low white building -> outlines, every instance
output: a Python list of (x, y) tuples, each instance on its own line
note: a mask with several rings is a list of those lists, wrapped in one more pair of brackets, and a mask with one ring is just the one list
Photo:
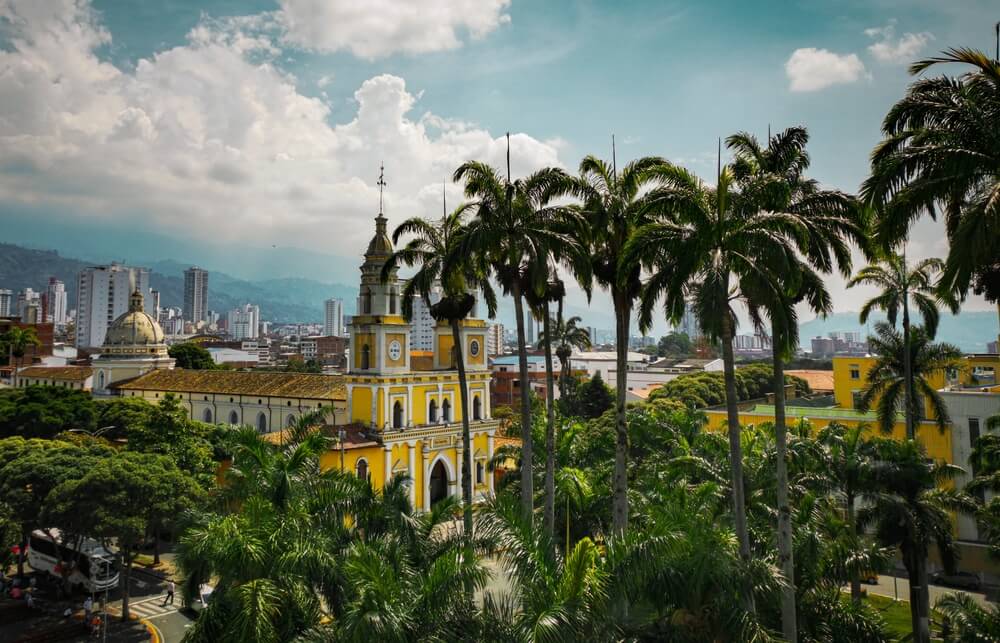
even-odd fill
[[(610, 385), (614, 383), (617, 357), (615, 351), (582, 351), (573, 354), (571, 358), (571, 365), (574, 370), (582, 369), (587, 371), (588, 377), (592, 377), (599, 372), (603, 380)], [(627, 362), (630, 368), (634, 366), (638, 367), (647, 363), (648, 356), (644, 354), (630, 351), (627, 355)]]

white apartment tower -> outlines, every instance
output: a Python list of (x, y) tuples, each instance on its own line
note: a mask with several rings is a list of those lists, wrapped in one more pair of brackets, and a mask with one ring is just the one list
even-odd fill
[(251, 339), (255, 339), (259, 337), (260, 315), (259, 307), (248, 303), (242, 307), (231, 310), (228, 314), (227, 325), (229, 335), (236, 340)]
[(337, 298), (332, 298), (324, 301), (324, 336), (344, 336), (343, 300)]
[(505, 334), (505, 329), (502, 323), (494, 323), (489, 325), (488, 329), (486, 342), (487, 346), (487, 356), (496, 356), (500, 354), (504, 346)]
[(116, 319), (129, 311), (129, 301), (131, 294), (138, 290), (143, 294), (145, 310), (150, 310), (149, 279), (149, 272), (148, 268), (132, 267), (116, 263), (110, 265), (88, 267), (81, 271), (79, 275), (76, 326), (76, 346), (98, 348), (103, 345), (108, 326)]
[(42, 323), (45, 321), (43, 311), (40, 293), (35, 292), (32, 288), (26, 288), (18, 293), (16, 303), (16, 313), (22, 322), (32, 324)]
[(67, 296), (64, 283), (54, 277), (50, 277), (46, 291), (44, 295), (44, 305), (46, 321), (50, 321), (59, 326), (66, 324), (68, 315)]
[(14, 300), (12, 291), (8, 289), (0, 289), (0, 317), (8, 317), (12, 316), (12, 309)]
[(184, 297), (183, 314), (185, 320), (196, 323), (204, 320), (208, 310), (207, 304), (208, 298), (208, 271), (194, 266), (184, 271)]
[(410, 339), (411, 350), (434, 351), (434, 344), (436, 320), (431, 315), (430, 306), (440, 301), (442, 294), (440, 284), (435, 283), (432, 287), (430, 293), (430, 305), (420, 296), (414, 298), (411, 322)]

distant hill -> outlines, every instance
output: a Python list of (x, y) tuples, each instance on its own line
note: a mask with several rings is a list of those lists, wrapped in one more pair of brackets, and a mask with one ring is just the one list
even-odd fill
[[(212, 271), (210, 265), (201, 265), (210, 271), (208, 308), (223, 313), (239, 305), (250, 302), (260, 306), (262, 318), (276, 323), (321, 321), (323, 317), (323, 300), (336, 296), (344, 300), (344, 313), (354, 313), (356, 289), (342, 284), (330, 284), (302, 278), (292, 278), (251, 281), (234, 278), (224, 273)], [(78, 274), (85, 267), (107, 262), (64, 257), (55, 251), (31, 249), (11, 244), (0, 244), (0, 287), (16, 291), (29, 287), (42, 292), (50, 276), (54, 276), (65, 283), (71, 308), (76, 308)], [(133, 264), (151, 268), (151, 287), (160, 291), (162, 306), (181, 306), (183, 299), (183, 271), (189, 265), (171, 261), (137, 262)]]
[[(966, 352), (985, 352), (987, 342), (996, 341), (998, 333), (998, 317), (996, 312), (988, 311), (964, 311), (955, 316), (946, 312), (942, 313), (936, 340), (953, 344)], [(802, 347), (808, 348), (810, 339), (817, 336), (827, 336), (829, 332), (860, 331), (863, 336), (873, 333), (875, 322), (885, 321), (885, 315), (881, 313), (873, 313), (866, 328), (858, 322), (858, 312), (840, 312), (829, 315), (826, 319), (818, 318), (800, 324), (800, 335)], [(918, 315), (913, 323), (919, 323)]]

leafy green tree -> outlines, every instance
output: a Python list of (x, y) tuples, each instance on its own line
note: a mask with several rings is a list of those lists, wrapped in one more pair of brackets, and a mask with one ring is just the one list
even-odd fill
[(694, 346), (687, 334), (682, 332), (673, 331), (661, 337), (657, 346), (657, 354), (662, 357), (667, 356), (685, 356), (693, 353)]
[(614, 405), (614, 394), (606, 384), (598, 371), (591, 379), (575, 384), (567, 397), (563, 402), (563, 408), (566, 415), (590, 419), (600, 417)]
[(935, 610), (943, 616), (942, 630), (944, 643), (983, 643), (1000, 640), (1000, 608), (995, 604), (983, 606), (967, 593), (955, 592), (940, 597), (935, 604)]
[[(863, 305), (860, 314), (860, 323), (865, 324), (872, 310), (880, 309), (886, 312), (890, 325), (894, 327), (900, 310), (902, 310), (902, 346), (909, 346), (911, 341), (910, 304), (915, 305), (923, 318), (925, 333), (929, 339), (934, 339), (939, 319), (938, 303), (944, 303), (955, 314), (958, 310), (958, 301), (946, 292), (942, 294), (936, 287), (934, 280), (943, 267), (943, 261), (935, 258), (923, 260), (911, 269), (907, 265), (905, 256), (889, 253), (878, 263), (874, 263), (864, 268), (848, 282), (848, 287), (863, 284), (880, 288), (881, 292)], [(910, 359), (912, 350), (906, 350), (903, 354), (904, 409), (908, 439), (914, 439), (916, 423), (916, 403), (907, 401), (917, 397)]]
[(169, 356), (176, 360), (175, 367), (194, 370), (214, 370), (217, 366), (208, 350), (198, 343), (194, 342), (184, 342), (179, 344), (175, 344), (169, 347), (168, 352)]
[(315, 359), (304, 360), (297, 357), (293, 357), (288, 359), (283, 371), (286, 372), (311, 373), (322, 373), (322, 365)]
[(0, 346), (5, 347), (8, 354), (8, 364), (19, 366), (23, 366), (23, 359), (26, 352), (29, 347), (38, 347), (42, 345), (35, 328), (29, 327), (25, 327), (11, 326), (0, 338)]
[(60, 387), (38, 386), (26, 387), (0, 391), (0, 437), (19, 436), (30, 438), (52, 438), (61, 432), (73, 429), (92, 431), (96, 426), (95, 403), (88, 392)]
[(901, 442), (883, 439), (876, 442), (876, 458), (873, 468), (873, 489), (862, 494), (866, 504), (857, 512), (858, 528), (874, 527), (876, 539), (884, 546), (898, 548), (909, 579), (912, 628), (914, 640), (925, 643), (930, 640), (927, 558), (930, 547), (936, 544), (946, 568), (953, 568), (955, 554), (951, 516), (953, 512), (975, 513), (976, 504), (963, 493), (946, 485), (962, 471), (959, 467), (929, 460), (922, 445), (913, 439)]
[(154, 523), (164, 516), (174, 516), (192, 507), (203, 493), (196, 483), (167, 457), (142, 453), (120, 452), (95, 461), (81, 478), (66, 480), (52, 490), (44, 514), (45, 518), (53, 524), (72, 523), (78, 531), (116, 546), (123, 561), (122, 602), (122, 620), (129, 620), (130, 585), (132, 565)]
[[(550, 323), (551, 343), (556, 346), (555, 352), (560, 361), (561, 371), (559, 384), (560, 388), (560, 398), (567, 397), (572, 368), (571, 364), (573, 349), (575, 348), (583, 350), (591, 348), (591, 343), (587, 329), (579, 326), (581, 319), (578, 315), (565, 320), (560, 317)], [(539, 347), (547, 336), (544, 331), (539, 338)]]
[[(565, 191), (568, 177), (561, 169), (544, 168), (527, 177), (511, 181), (509, 175), (505, 180), (497, 170), (481, 162), (470, 161), (461, 165), (454, 173), (454, 181), (465, 181), (465, 197), (474, 199), (475, 216), (469, 221), (459, 251), (482, 265), (488, 265), (504, 291), (514, 297), (520, 381), (528, 382), (528, 366), (524, 322), (524, 283), (529, 267), (545, 260), (552, 248), (575, 242), (572, 235), (552, 225), (556, 215), (561, 209), (550, 206), (550, 202)], [(521, 386), (522, 454), (528, 462), (533, 461), (529, 387)], [(527, 516), (533, 513), (533, 483), (530, 473), (531, 467), (525, 467), (521, 481), (522, 507)], [(540, 273), (534, 272), (531, 276), (538, 279)]]
[(941, 76), (920, 79), (910, 85), (905, 96), (890, 109), (882, 124), (884, 140), (877, 145), (871, 156), (871, 176), (862, 185), (862, 195), (879, 210), (878, 235), (890, 243), (905, 238), (912, 223), (926, 212), (942, 211), (949, 240), (949, 250), (941, 280), (943, 289), (964, 296), (971, 284), (997, 301), (999, 291), (996, 248), (1000, 246), (1000, 234), (996, 225), (1000, 204), (996, 196), (1000, 190), (1000, 97), (1000, 64), (983, 52), (967, 48), (951, 48), (938, 57), (918, 61), (910, 67), (910, 74), (919, 74), (935, 66), (955, 63), (963, 65), (964, 73), (956, 77)]
[[(736, 169), (720, 166), (715, 187), (710, 187), (683, 168), (667, 164), (657, 174), (661, 185), (649, 193), (649, 198), (660, 205), (668, 216), (642, 228), (629, 243), (626, 254), (632, 261), (641, 262), (651, 275), (644, 286), (640, 311), (640, 328), (649, 329), (656, 304), (664, 298), (668, 318), (675, 323), (680, 321), (690, 298), (702, 329), (709, 338), (721, 340), (730, 448), (733, 515), (742, 557), (748, 561), (751, 555), (744, 497), (737, 385), (733, 348), (737, 319), (732, 305), (739, 300), (751, 310), (758, 310), (773, 302), (775, 297), (762, 295), (763, 291), (781, 292), (789, 276), (797, 274), (802, 237), (807, 234), (798, 217), (788, 213), (761, 211), (755, 190), (738, 190)], [(743, 598), (752, 612), (752, 593), (748, 590)]]
[(210, 428), (205, 424), (189, 419), (175, 396), (168, 394), (152, 409), (148, 421), (131, 425), (126, 428), (127, 450), (134, 452), (166, 455), (180, 468), (192, 476), (202, 488), (207, 489), (211, 487), (215, 479), (216, 464), (213, 460), (213, 446), (210, 441)]
[(0, 468), (0, 493), (11, 512), (11, 516), (19, 524), (20, 550), (18, 561), (18, 574), (23, 575), (24, 554), (30, 534), (37, 529), (47, 529), (59, 524), (47, 524), (43, 519), (43, 515), (51, 501), (50, 492), (64, 482), (81, 478), (101, 458), (106, 456), (110, 451), (109, 447), (96, 445), (89, 448), (83, 448), (64, 441), (35, 439), (9, 438), (0, 442), (0, 452), (3, 456)]
[(615, 530), (624, 532), (628, 524), (628, 429), (626, 417), (628, 337), (635, 303), (642, 289), (640, 257), (627, 253), (625, 248), (638, 230), (655, 219), (662, 210), (662, 203), (651, 198), (649, 188), (655, 184), (655, 175), (665, 162), (659, 157), (645, 157), (629, 163), (619, 173), (614, 158), (610, 164), (593, 156), (586, 156), (579, 165), (579, 177), (574, 184), (573, 193), (581, 201), (580, 210), (586, 223), (578, 232), (578, 239), (589, 247), (591, 254), (589, 270), (598, 284), (610, 292), (616, 320), (616, 449), (614, 477), (614, 502), (613, 521)]
[[(890, 433), (896, 421), (898, 410), (909, 402), (908, 416), (917, 419), (923, 419), (925, 406), (930, 408), (940, 431), (944, 432), (950, 423), (950, 416), (944, 400), (930, 380), (933, 374), (943, 372), (960, 366), (962, 358), (961, 350), (951, 344), (931, 342), (928, 335), (921, 326), (912, 327), (908, 344), (901, 334), (887, 323), (878, 323), (876, 327), (876, 336), (869, 338), (869, 348), (878, 357), (868, 373), (858, 408), (865, 411), (876, 405), (881, 431)], [(907, 367), (909, 371), (913, 395), (906, 397)], [(912, 440), (915, 433), (908, 431), (907, 438)]]
[(148, 426), (152, 419), (156, 409), (154, 405), (142, 398), (132, 397), (116, 397), (108, 399), (95, 401), (95, 408), (97, 416), (96, 427), (111, 427), (101, 434), (107, 439), (126, 438), (130, 427)]
[[(461, 250), (461, 243), (466, 230), (463, 218), (473, 206), (465, 204), (435, 222), (413, 217), (399, 225), (393, 233), (393, 242), (398, 244), (400, 237), (407, 234), (412, 237), (404, 247), (394, 252), (382, 267), (381, 278), (384, 283), (394, 279), (399, 265), (419, 268), (406, 284), (402, 297), (404, 318), (412, 319), (414, 298), (421, 297), (429, 307), (434, 318), (448, 323), (452, 331), (453, 347), (464, 347), (462, 324), (476, 306), (476, 296), (469, 291), (481, 290), (487, 303), (490, 318), (496, 314), (496, 298), (488, 278), (488, 271), (475, 255), (464, 254)], [(453, 354), (459, 381), (462, 424), (462, 489), (465, 533), (471, 535), (473, 530), (472, 503), (472, 466), (473, 458), (470, 429), (471, 408), (469, 401), (464, 349), (456, 349)], [(435, 284), (440, 284), (442, 289), (441, 300), (431, 305), (430, 296)]]

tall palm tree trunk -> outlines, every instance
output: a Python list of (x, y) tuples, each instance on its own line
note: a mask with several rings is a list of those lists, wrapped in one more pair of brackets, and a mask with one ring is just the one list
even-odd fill
[(518, 279), (514, 277), (511, 289), (515, 305), (519, 366), (521, 410), (522, 463), (521, 468), (521, 501), (525, 519), (531, 522), (533, 511), (533, 455), (532, 432), (528, 374), (528, 365), (526, 349), (523, 299)]
[(545, 363), (546, 371), (546, 457), (544, 479), (544, 496), (543, 525), (545, 530), (550, 536), (554, 536), (555, 468), (555, 428), (553, 363), (550, 337), (551, 333), (549, 313), (549, 303), (547, 299), (543, 303), (544, 318), (543, 322)]
[[(738, 411), (733, 348), (733, 322), (730, 311), (723, 311), (721, 339), (724, 364), (724, 377), (726, 393), (728, 432), (730, 447), (731, 478), (734, 526), (738, 539), (741, 559), (747, 564), (750, 560), (750, 549), (744, 495), (741, 434)], [(750, 613), (755, 611), (751, 587), (743, 587), (743, 608)]]
[(462, 438), (463, 458), (461, 475), (463, 508), (463, 526), (466, 539), (471, 539), (473, 528), (472, 503), (472, 484), (471, 465), (472, 457), (467, 379), (462, 346), (460, 319), (451, 319), (450, 321), (453, 337), (460, 390), (460, 399), (462, 419)]
[(613, 479), (613, 528), (616, 533), (622, 534), (626, 531), (628, 522), (627, 463), (629, 445), (625, 407), (627, 387), (628, 345), (629, 326), (631, 307), (625, 296), (621, 292), (613, 294), (616, 316), (616, 436), (615, 463)]
[(778, 515), (778, 531), (777, 536), (780, 568), (787, 581), (787, 585), (782, 588), (781, 607), (783, 633), (785, 640), (793, 643), (797, 640), (796, 597), (791, 518), (788, 497), (787, 446), (787, 431), (785, 413), (785, 402), (783, 360), (781, 352), (778, 348), (778, 332), (772, 327), (773, 362), (776, 448), (776, 491)]
[(908, 301), (908, 291), (904, 291), (903, 312), (903, 333), (904, 355), (904, 395), (906, 436), (909, 441), (915, 439), (915, 424), (913, 398), (913, 378), (910, 345), (910, 325)]
[(927, 583), (926, 552), (920, 552), (918, 547), (913, 546), (906, 548), (910, 551), (904, 551), (904, 561), (909, 561), (906, 565), (910, 587), (911, 619), (911, 625), (914, 643), (929, 643), (930, 639), (929, 624), (929, 595)]
[[(846, 508), (848, 527), (850, 533), (853, 539), (857, 537), (857, 527), (856, 518), (855, 497), (852, 491), (848, 490), (845, 492), (846, 500)], [(851, 597), (854, 604), (859, 605), (861, 600), (860, 573), (856, 570), (851, 572)]]

